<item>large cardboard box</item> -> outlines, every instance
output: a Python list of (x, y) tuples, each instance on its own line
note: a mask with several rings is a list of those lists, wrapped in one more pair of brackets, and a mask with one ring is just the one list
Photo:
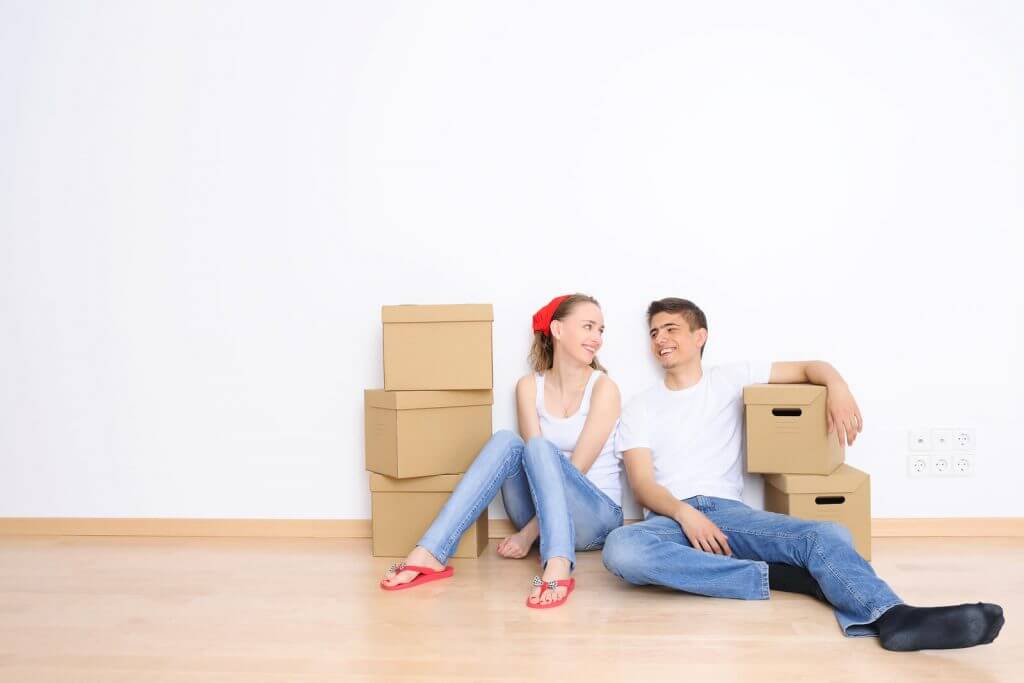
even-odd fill
[(826, 409), (827, 392), (825, 387), (806, 384), (763, 384), (746, 386), (743, 393), (746, 410), (746, 434), (747, 470), (751, 473), (782, 473), (828, 475), (844, 462), (844, 449), (840, 444), (837, 432), (828, 433)]
[(785, 514), (805, 519), (836, 522), (843, 525), (851, 532), (857, 552), (867, 560), (871, 560), (871, 524), (870, 479), (868, 474), (844, 463), (831, 475), (808, 475), (778, 474), (765, 476), (765, 510)]
[[(372, 551), (374, 556), (405, 557), (415, 546), (439, 512), (460, 479), (462, 475), (443, 475), (410, 479), (396, 479), (371, 473), (370, 482), (372, 513)], [(477, 520), (469, 526), (460, 541), (453, 556), (460, 558), (477, 558), (488, 545), (488, 516), (485, 508)]]
[(384, 388), (389, 391), (408, 390), (493, 389), (492, 337), (493, 307), (489, 304), (468, 304), (464, 305), (407, 305), (382, 307), (384, 376)]
[(365, 458), (367, 470), (397, 478), (419, 477), (443, 474), (460, 474), (466, 471), (492, 434), (492, 414), (493, 392), (489, 390), (459, 391), (425, 391), (393, 392), (367, 389), (364, 394), (365, 426)]

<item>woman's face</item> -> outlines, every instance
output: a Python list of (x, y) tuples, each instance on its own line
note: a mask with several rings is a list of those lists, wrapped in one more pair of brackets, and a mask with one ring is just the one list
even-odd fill
[(552, 321), (551, 326), (552, 336), (558, 348), (565, 354), (584, 365), (590, 365), (603, 344), (604, 321), (601, 310), (595, 303), (583, 302), (574, 306), (564, 319)]

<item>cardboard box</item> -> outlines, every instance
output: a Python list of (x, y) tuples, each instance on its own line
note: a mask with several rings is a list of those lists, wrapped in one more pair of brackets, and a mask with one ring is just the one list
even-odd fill
[[(461, 475), (443, 475), (410, 479), (396, 479), (371, 473), (370, 482), (372, 513), (372, 551), (374, 556), (405, 557), (414, 548), (435, 518), (461, 478)], [(488, 515), (485, 507), (478, 519), (467, 528), (452, 556), (460, 558), (477, 558), (488, 545)]]
[(867, 560), (871, 560), (871, 525), (870, 480), (868, 473), (844, 464), (831, 475), (808, 475), (778, 474), (765, 476), (765, 510), (811, 520), (838, 522), (851, 531), (857, 552)]
[(489, 304), (465, 305), (410, 305), (382, 307), (384, 376), (384, 388), (389, 391), (408, 390), (444, 390), (493, 389), (492, 341), (493, 307)]
[(488, 390), (462, 391), (428, 391), (390, 392), (379, 390), (366, 390), (364, 394), (365, 408), (365, 458), (367, 470), (396, 478), (420, 477), (443, 474), (461, 474), (466, 470), (492, 435), (492, 414), (493, 392)]
[(827, 392), (825, 387), (806, 384), (764, 384), (746, 386), (743, 393), (746, 410), (746, 435), (747, 471), (751, 473), (782, 473), (828, 475), (844, 462), (844, 449), (840, 444), (837, 432), (828, 433), (826, 409)]

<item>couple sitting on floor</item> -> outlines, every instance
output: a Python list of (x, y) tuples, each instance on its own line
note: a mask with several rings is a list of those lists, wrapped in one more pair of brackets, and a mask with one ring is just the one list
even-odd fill
[[(527, 608), (550, 608), (564, 604), (574, 589), (575, 552), (602, 549), (605, 567), (632, 585), (655, 584), (699, 595), (747, 599), (768, 599), (770, 589), (806, 593), (831, 605), (846, 636), (877, 635), (886, 650), (911, 650), (966, 647), (993, 642), (1004, 622), (1000, 606), (984, 603), (926, 608), (907, 606), (853, 548), (850, 535), (843, 526), (755, 510), (741, 502), (743, 479), (743, 386), (756, 383), (813, 383), (828, 387), (828, 422), (844, 445), (853, 443), (863, 424), (859, 409), (843, 378), (825, 362), (740, 363), (703, 369), (701, 359), (708, 333), (704, 312), (690, 301), (671, 297), (650, 303), (647, 313), (651, 350), (666, 373), (663, 380), (630, 400), (620, 418), (620, 392), (596, 358), (605, 329), (601, 309), (593, 297), (577, 295), (557, 297), (533, 316), (534, 341), (529, 360), (535, 373), (524, 376), (516, 387), (519, 434), (500, 430), (482, 449), (427, 532), (402, 564), (393, 565), (379, 585), (386, 590), (405, 589), (453, 575), (447, 561), (462, 536), (500, 490), (508, 516), (518, 531), (496, 547), (503, 558), (524, 558), (539, 537), (543, 576), (534, 578)], [(623, 461), (634, 496), (649, 513), (642, 522), (623, 526), (619, 472)]]

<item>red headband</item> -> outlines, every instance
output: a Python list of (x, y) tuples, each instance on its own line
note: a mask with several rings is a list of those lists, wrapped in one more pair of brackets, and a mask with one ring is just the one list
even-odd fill
[(554, 298), (545, 306), (536, 312), (533, 316), (533, 331), (542, 333), (546, 336), (550, 336), (550, 325), (554, 314), (557, 309), (565, 300), (569, 298), (569, 295), (562, 295)]

